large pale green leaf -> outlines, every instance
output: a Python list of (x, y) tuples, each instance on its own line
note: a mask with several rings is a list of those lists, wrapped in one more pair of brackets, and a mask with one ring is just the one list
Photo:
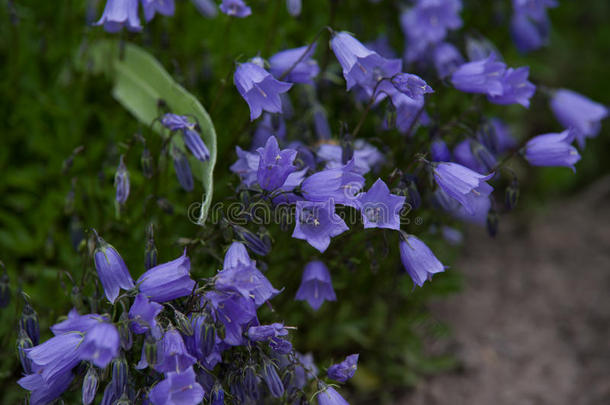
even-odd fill
[(152, 124), (159, 115), (159, 102), (163, 100), (173, 113), (194, 116), (200, 125), (203, 139), (210, 152), (210, 159), (204, 163), (191, 158), (191, 164), (197, 178), (201, 178), (204, 189), (204, 195), (198, 221), (202, 226), (206, 219), (213, 195), (213, 172), (216, 160), (217, 142), (214, 126), (207, 112), (195, 97), (174, 81), (155, 58), (143, 49), (133, 44), (124, 43), (121, 50), (118, 41), (104, 40), (90, 44), (85, 53), (83, 61), (80, 65), (95, 73), (103, 73), (109, 76), (114, 83), (113, 96), (143, 124), (151, 125), (154, 130), (164, 136), (168, 136), (159, 123)]

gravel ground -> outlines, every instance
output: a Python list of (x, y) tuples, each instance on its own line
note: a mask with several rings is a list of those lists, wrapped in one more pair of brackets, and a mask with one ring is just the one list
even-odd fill
[(400, 403), (404, 405), (528, 405), (532, 404), (573, 405), (591, 405), (610, 404), (610, 177), (600, 181), (573, 199), (558, 202), (543, 213), (530, 218), (515, 216), (503, 219), (500, 235), (493, 242), (481, 230), (469, 229), (464, 255), (454, 268), (464, 274), (464, 292), (431, 306), (434, 316), (452, 327), (454, 336), (449, 346), (441, 349), (455, 353), (462, 364), (459, 371), (433, 377), (423, 382)]

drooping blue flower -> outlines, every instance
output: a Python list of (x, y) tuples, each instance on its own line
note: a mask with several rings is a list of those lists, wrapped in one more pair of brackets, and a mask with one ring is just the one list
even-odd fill
[(263, 367), (261, 376), (263, 380), (266, 384), (272, 396), (276, 398), (280, 398), (284, 393), (285, 389), (283, 384), (277, 372), (276, 367), (273, 363), (269, 361), (265, 361)]
[(492, 54), (501, 55), (497, 49), (491, 41), (484, 37), (478, 37), (466, 36), (466, 53), (470, 61), (483, 60), (487, 58)]
[(349, 229), (341, 217), (335, 213), (335, 203), (331, 200), (327, 200), (326, 202), (296, 201), (295, 227), (292, 236), (297, 239), (305, 240), (312, 246), (321, 252), (323, 252), (328, 248), (331, 238), (340, 234)]
[(157, 405), (196, 405), (202, 402), (205, 393), (201, 385), (197, 382), (195, 373), (192, 366), (180, 372), (168, 372), (165, 379), (154, 386), (150, 392), (149, 397), (152, 404)]
[(191, 0), (193, 4), (202, 16), (209, 18), (214, 18), (218, 15), (218, 10), (217, 6), (213, 0)]
[(174, 329), (166, 331), (161, 342), (158, 347), (159, 349), (157, 354), (158, 358), (157, 363), (153, 366), (158, 372), (167, 373), (173, 372), (178, 373), (184, 372), (194, 364), (195, 364), (196, 360), (188, 351), (181, 335)]
[(225, 327), (225, 334), (223, 342), (231, 346), (239, 346), (244, 342), (243, 331), (251, 324), (257, 324), (256, 307), (252, 299), (243, 297), (241, 294), (230, 291), (211, 291), (206, 294), (206, 298), (210, 303), (215, 312), (216, 319), (220, 321)]
[(374, 89), (378, 82), (384, 78), (390, 78), (399, 73), (402, 68), (402, 61), (399, 59), (385, 59), (375, 52), (367, 48), (356, 39), (346, 32), (340, 32), (335, 34), (331, 40), (331, 47), (342, 68), (344, 77), (347, 83), (347, 90), (351, 90), (354, 86), (359, 85), (366, 93), (368, 97), (371, 97)]
[(36, 373), (41, 375), (45, 383), (49, 383), (63, 375), (70, 372), (81, 361), (81, 344), (84, 338), (83, 334), (78, 332), (73, 332), (55, 336), (37, 346), (25, 350), (28, 358), (31, 360), (33, 369)]
[(409, 235), (405, 240), (401, 240), (399, 244), (401, 261), (405, 269), (416, 285), (421, 287), (425, 281), (430, 280), (434, 274), (443, 272), (445, 268), (441, 262), (436, 257), (426, 244), (415, 236)]
[(599, 134), (601, 127), (601, 120), (605, 119), (608, 115), (608, 110), (605, 106), (595, 102), (582, 95), (567, 89), (559, 89), (555, 93), (550, 103), (551, 108), (559, 123), (566, 129), (572, 128), (576, 130), (576, 138), (580, 147), (584, 147), (586, 138), (593, 138)]
[(106, 322), (98, 322), (98, 324), (92, 328), (86, 333), (80, 349), (81, 353), (81, 359), (90, 361), (98, 367), (104, 368), (109, 364), (111, 360), (118, 356), (120, 340), (118, 331), (113, 324)]
[(264, 147), (258, 148), (257, 151), (260, 157), (257, 173), (257, 179), (259, 184), (264, 190), (271, 191), (278, 189), (284, 184), (288, 176), (297, 169), (293, 163), (298, 151), (291, 149), (280, 150), (277, 140), (274, 136), (268, 138)]
[(330, 366), (327, 372), (328, 377), (334, 380), (341, 382), (345, 382), (349, 379), (352, 378), (356, 371), (359, 354), (353, 354), (348, 356), (347, 356), (345, 360), (337, 364), (334, 364)]
[(251, 8), (242, 0), (222, 0), (220, 7), (220, 9), (223, 13), (233, 17), (244, 18), (251, 15)]
[(552, 8), (557, 6), (559, 3), (555, 0), (512, 0), (514, 12), (524, 14), (533, 19), (539, 21), (547, 18), (547, 8)]
[(116, 172), (114, 180), (116, 191), (116, 201), (120, 204), (124, 204), (129, 196), (130, 188), (130, 184), (129, 175), (126, 166), (124, 162), (124, 157), (122, 154), (120, 157), (120, 162)]
[(146, 21), (148, 22), (152, 20), (157, 12), (160, 14), (167, 16), (174, 16), (175, 8), (174, 0), (141, 0), (144, 13)]
[(291, 83), (282, 82), (277, 80), (268, 72), (264, 68), (253, 62), (248, 62), (238, 65), (234, 75), (234, 83), (242, 97), (247, 102), (250, 109), (250, 119), (253, 121), (261, 115), (262, 111), (266, 111), (272, 113), (282, 113), (282, 104), (280, 94), (286, 92), (292, 87)]
[(530, 104), (530, 99), (535, 93), (536, 86), (527, 80), (529, 73), (529, 67), (521, 67), (516, 69), (508, 68), (504, 73), (502, 80), (502, 94), (496, 95), (488, 95), (488, 100), (493, 103), (502, 105), (518, 103), (528, 108)]
[(185, 250), (182, 256), (172, 261), (158, 265), (145, 272), (137, 281), (139, 291), (154, 301), (159, 302), (164, 302), (173, 300), (191, 294), (196, 283), (190, 278), (190, 262)]
[(451, 82), (458, 90), (469, 93), (475, 93), (486, 94), (489, 96), (501, 96), (503, 93), (503, 80), (506, 69), (506, 65), (498, 60), (494, 53), (487, 58), (488, 59), (465, 63), (457, 68), (453, 73), (451, 77)]
[(302, 7), (302, 0), (286, 0), (286, 4), (287, 10), (290, 15), (294, 17), (298, 17), (301, 13)]
[(462, 221), (475, 224), (479, 226), (485, 226), (486, 224), (488, 213), (491, 207), (491, 201), (489, 195), (480, 194), (475, 196), (472, 200), (469, 206), (469, 211), (456, 200), (450, 197), (440, 188), (435, 191), (434, 196), (435, 201), (441, 208), (449, 213), (456, 218)]
[(432, 55), (435, 68), (439, 77), (443, 79), (454, 73), (464, 62), (464, 60), (458, 49), (450, 43), (445, 42), (439, 44), (435, 47)]
[(85, 334), (92, 328), (101, 322), (108, 321), (108, 317), (95, 314), (91, 314), (79, 315), (74, 307), (68, 314), (67, 319), (54, 325), (50, 328), (54, 335), (58, 335), (73, 332), (79, 332)]
[(134, 288), (134, 283), (122, 258), (114, 247), (104, 241), (100, 236), (96, 234), (97, 242), (97, 247), (94, 254), (94, 260), (98, 276), (102, 284), (107, 299), (113, 304), (116, 299), (120, 289), (129, 290)]
[(156, 322), (156, 316), (162, 311), (163, 307), (161, 304), (150, 300), (145, 294), (141, 293), (136, 296), (136, 297), (129, 311), (130, 327), (133, 332), (137, 334), (142, 334), (150, 331), (152, 335), (158, 338), (160, 337), (160, 331)]
[(260, 161), (260, 155), (257, 153), (245, 151), (238, 146), (236, 146), (236, 152), (238, 159), (230, 168), (231, 171), (239, 175), (242, 182), (245, 186), (249, 187), (257, 182), (258, 174), (258, 169)]
[(223, 265), (223, 270), (229, 270), (239, 268), (245, 266), (255, 265), (255, 261), (250, 258), (246, 248), (244, 244), (240, 242), (233, 242), (228, 249), (225, 255)]
[[(380, 166), (385, 159), (384, 155), (374, 146), (361, 139), (354, 141), (353, 148), (354, 171), (363, 175)], [(342, 147), (339, 145), (324, 143), (318, 149), (316, 154), (319, 159), (327, 162), (326, 169), (339, 169), (343, 167), (342, 163)]]
[(517, 146), (517, 142), (513, 137), (509, 128), (503, 121), (497, 118), (493, 118), (483, 123), (477, 134), (477, 139), (487, 150), (493, 154), (498, 155)]
[(218, 273), (215, 279), (215, 286), (217, 290), (224, 291), (237, 291), (246, 298), (252, 298), (257, 306), (261, 305), (278, 294), (280, 291), (274, 288), (266, 277), (251, 263), (245, 265), (224, 269)]
[(52, 402), (59, 397), (62, 393), (68, 389), (74, 377), (73, 373), (68, 371), (57, 375), (48, 381), (43, 378), (41, 374), (35, 373), (27, 375), (18, 380), (18, 384), (23, 388), (30, 391), (29, 404), (32, 405), (46, 405)]
[(250, 340), (255, 341), (263, 341), (278, 337), (284, 336), (288, 335), (288, 331), (282, 323), (272, 323), (274, 324), (267, 325), (253, 326), (249, 328), (247, 333)]
[(477, 172), (481, 174), (487, 174), (496, 166), (497, 162), (495, 157), (484, 145), (473, 139), (466, 139), (456, 145), (453, 151), (454, 161), (459, 164)]
[(434, 163), (433, 174), (436, 182), (443, 190), (446, 194), (457, 201), (471, 214), (474, 212), (473, 202), (479, 195), (487, 196), (494, 190), (486, 181), (493, 177), (493, 173), (486, 176), (478, 173), (459, 164), (448, 162)]
[(510, 25), (510, 30), (512, 38), (517, 48), (520, 52), (525, 53), (538, 49), (546, 45), (548, 42), (550, 30), (550, 23), (547, 17), (538, 21), (531, 18), (525, 13), (520, 13), (518, 12), (513, 14)]
[(571, 145), (575, 137), (575, 131), (571, 130), (566, 130), (561, 133), (552, 133), (536, 136), (527, 142), (524, 148), (524, 156), (529, 163), (535, 166), (561, 166), (568, 167), (575, 171), (574, 164), (580, 160), (580, 155), (575, 147)]
[(304, 180), (301, 185), (301, 193), (308, 201), (323, 202), (330, 200), (334, 204), (340, 204), (353, 207), (357, 207), (357, 195), (363, 187), (365, 181), (363, 176), (357, 172), (355, 165), (355, 160), (351, 159), (347, 164), (341, 167), (323, 170), (313, 174)]
[(210, 153), (207, 147), (203, 141), (200, 135), (197, 131), (191, 129), (187, 129), (183, 131), (183, 137), (185, 144), (197, 160), (204, 162), (210, 159)]
[(307, 301), (312, 308), (317, 311), (325, 300), (332, 301), (336, 301), (336, 295), (332, 285), (330, 272), (324, 263), (320, 261), (310, 261), (305, 267), (302, 277), (301, 283), (295, 297), (296, 300)]
[(98, 389), (99, 379), (94, 367), (89, 367), (85, 376), (83, 379), (82, 392), (82, 401), (84, 405), (90, 405), (94, 400)]
[(192, 191), (194, 188), (194, 182), (191, 169), (188, 160), (187, 156), (177, 147), (172, 147), (171, 152), (175, 172), (179, 183), (182, 188), (186, 191)]
[(322, 383), (320, 383), (321, 385), (319, 393), (317, 395), (318, 405), (349, 405), (349, 403), (332, 387)]
[[(296, 83), (313, 84), (313, 78), (317, 76), (320, 70), (317, 62), (312, 57), (316, 47), (315, 45), (310, 48), (307, 46), (281, 51), (272, 56), (269, 60), (271, 74), (279, 80), (284, 80), (287, 82)], [(290, 72), (283, 78), (280, 77), (291, 68)], [(297, 65), (293, 65), (298, 61)]]
[(161, 120), (161, 124), (171, 131), (175, 131), (189, 129), (195, 129), (195, 124), (190, 122), (189, 117), (182, 115), (175, 114), (171, 113), (165, 113)]
[(361, 213), (364, 226), (365, 229), (372, 228), (383, 228), (400, 230), (400, 212), (405, 202), (405, 197), (391, 194), (389, 189), (383, 180), (378, 179), (367, 192), (359, 196), (359, 206)]
[(416, 75), (412, 74), (404, 73), (400, 73), (391, 79), (392, 84), (395, 86), (397, 90), (411, 98), (416, 99), (428, 93), (433, 93), (434, 91), (423, 79)]
[(431, 143), (430, 150), (431, 160), (436, 162), (447, 161), (451, 161), (451, 153), (447, 145), (443, 140), (437, 139)]
[(141, 31), (142, 27), (138, 15), (138, 6), (139, 0), (107, 0), (105, 8), (100, 20), (95, 23), (95, 25), (103, 25), (106, 32), (115, 33), (125, 27), (130, 31)]
[(251, 149), (254, 150), (265, 145), (269, 137), (274, 136), (278, 139), (281, 140), (285, 139), (286, 135), (286, 125), (284, 117), (285, 114), (277, 114), (263, 113), (262, 118), (259, 122), (256, 129), (252, 140)]

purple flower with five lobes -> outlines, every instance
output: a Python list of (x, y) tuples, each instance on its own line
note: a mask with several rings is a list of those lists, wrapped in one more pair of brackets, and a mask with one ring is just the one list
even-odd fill
[(318, 310), (325, 300), (330, 301), (336, 301), (336, 296), (332, 284), (330, 272), (324, 263), (320, 261), (310, 261), (305, 267), (302, 277), (302, 281), (296, 294), (295, 299), (305, 301), (316, 311)]
[[(310, 84), (313, 85), (313, 78), (317, 76), (320, 70), (317, 62), (311, 58), (316, 49), (315, 43), (310, 49), (308, 46), (285, 50), (275, 54), (269, 60), (271, 74), (279, 80), (285, 80), (286, 82)], [(285, 77), (280, 77), (290, 69), (291, 69)]]
[(325, 202), (329, 200), (334, 204), (340, 204), (353, 207), (357, 207), (357, 195), (363, 187), (365, 182), (364, 177), (357, 172), (353, 158), (345, 165), (338, 168), (328, 169), (315, 173), (303, 180), (301, 187), (301, 192), (304, 198), (309, 201), (320, 202)]
[(529, 67), (521, 67), (516, 69), (508, 68), (504, 73), (502, 80), (502, 94), (498, 95), (488, 95), (488, 100), (495, 104), (505, 105), (518, 103), (527, 108), (530, 106), (530, 99), (534, 94), (537, 87), (527, 80), (529, 73)]
[(433, 161), (439, 162), (444, 161), (451, 161), (451, 153), (447, 145), (443, 140), (437, 139), (432, 142), (430, 148), (430, 153), (432, 162)]
[(432, 56), (435, 68), (439, 77), (444, 78), (449, 76), (455, 72), (464, 62), (464, 59), (456, 47), (449, 43), (445, 42), (439, 44), (434, 48)]
[(410, 44), (418, 42), (426, 44), (439, 42), (445, 38), (448, 30), (459, 29), (462, 25), (462, 21), (459, 15), (462, 7), (461, 0), (418, 0), (415, 6), (401, 15), (401, 26), (406, 36), (408, 37)]
[(119, 352), (120, 338), (117, 328), (113, 324), (106, 322), (98, 322), (98, 324), (90, 329), (85, 335), (84, 339), (80, 348), (80, 359), (91, 361), (96, 367), (105, 368), (113, 359), (117, 357)]
[(230, 168), (231, 171), (239, 175), (242, 182), (245, 186), (249, 187), (257, 182), (258, 174), (258, 169), (260, 161), (260, 154), (243, 150), (238, 146), (236, 146), (236, 152), (238, 159)]
[(158, 302), (167, 302), (191, 294), (196, 283), (190, 276), (190, 261), (186, 254), (186, 248), (182, 256), (172, 261), (155, 266), (147, 271), (136, 281), (140, 292), (152, 300)]
[(197, 382), (195, 373), (192, 366), (180, 372), (166, 372), (165, 379), (154, 386), (151, 391), (148, 398), (153, 405), (195, 405), (200, 404), (203, 400), (205, 393), (201, 385)]
[(258, 324), (255, 302), (250, 298), (244, 298), (241, 294), (231, 291), (211, 291), (205, 295), (214, 310), (215, 318), (223, 324), (225, 328), (225, 336), (222, 341), (229, 346), (240, 346), (244, 341), (243, 332), (249, 325)]
[(550, 23), (547, 17), (541, 20), (533, 20), (524, 13), (514, 13), (511, 19), (510, 29), (511, 36), (518, 50), (523, 53), (526, 53), (540, 48), (548, 43), (550, 28)]
[(98, 276), (102, 284), (107, 299), (112, 303), (116, 300), (120, 289), (129, 290), (134, 288), (134, 283), (122, 258), (114, 247), (104, 241), (94, 230), (97, 241), (97, 246), (94, 255), (94, 260)]
[(405, 202), (406, 197), (391, 194), (389, 189), (383, 180), (378, 179), (366, 193), (360, 195), (358, 201), (358, 206), (361, 212), (364, 228), (383, 228), (400, 230), (400, 212)]
[(275, 190), (283, 186), (288, 176), (297, 169), (293, 163), (298, 151), (291, 149), (280, 150), (277, 140), (273, 135), (267, 139), (265, 146), (257, 149), (260, 158), (257, 173), (257, 179), (259, 184), (264, 190), (271, 191)]
[(399, 73), (402, 68), (402, 61), (399, 59), (385, 59), (375, 52), (367, 48), (361, 43), (349, 34), (345, 32), (340, 32), (335, 34), (331, 40), (331, 47), (342, 68), (344, 77), (347, 83), (347, 91), (358, 85), (363, 88), (368, 96), (372, 96), (375, 87), (379, 81), (385, 78), (390, 78)]
[(223, 13), (233, 17), (243, 18), (248, 17), (251, 13), (251, 8), (242, 0), (223, 0), (219, 8)]
[(321, 387), (319, 392), (317, 396), (318, 405), (350, 405), (334, 388), (323, 383), (320, 383)]
[(51, 380), (45, 381), (41, 374), (35, 373), (27, 375), (18, 380), (18, 384), (23, 388), (30, 391), (29, 402), (30, 405), (45, 405), (51, 403), (66, 391), (69, 387), (74, 377), (73, 373), (69, 371), (56, 376)]
[(272, 113), (282, 113), (282, 104), (280, 94), (288, 91), (292, 86), (292, 84), (276, 80), (273, 76), (257, 63), (260, 58), (255, 58), (253, 61), (239, 64), (234, 75), (234, 83), (242, 97), (247, 102), (250, 109), (250, 116), (251, 122), (257, 118), (265, 111)]
[(68, 314), (67, 319), (54, 325), (50, 328), (54, 335), (58, 335), (73, 332), (79, 332), (85, 334), (92, 328), (101, 322), (108, 321), (108, 317), (95, 314), (91, 314), (79, 315), (74, 307)]
[(130, 184), (129, 175), (126, 167), (124, 161), (124, 157), (122, 154), (120, 157), (120, 162), (117, 171), (116, 171), (114, 180), (116, 191), (116, 201), (120, 204), (124, 204), (129, 196), (130, 188)]
[(94, 24), (98, 26), (102, 24), (107, 32), (114, 33), (118, 32), (125, 26), (130, 31), (141, 31), (142, 27), (138, 15), (138, 4), (139, 0), (108, 0), (100, 20)]
[(426, 280), (431, 280), (432, 276), (437, 273), (443, 272), (445, 268), (441, 262), (436, 257), (426, 244), (415, 236), (409, 235), (403, 240), (399, 242), (400, 255), (403, 266), (416, 285), (421, 287)]
[(32, 368), (34, 372), (41, 375), (45, 383), (49, 383), (63, 374), (68, 373), (81, 361), (81, 344), (84, 338), (83, 334), (79, 332), (71, 332), (54, 336), (45, 342), (31, 348), (25, 350), (27, 357), (32, 361)]
[(215, 288), (220, 291), (235, 291), (243, 295), (244, 297), (253, 299), (257, 307), (279, 294), (280, 291), (274, 288), (265, 276), (251, 263), (246, 265), (225, 269), (219, 272), (215, 279)]
[(347, 356), (345, 360), (337, 364), (330, 366), (327, 372), (328, 377), (334, 380), (345, 383), (349, 379), (353, 377), (357, 369), (357, 365), (359, 354), (353, 354), (348, 356)]
[(279, 337), (288, 335), (288, 331), (282, 323), (274, 323), (269, 325), (253, 326), (248, 329), (248, 336), (250, 340), (255, 341), (263, 341)]
[(157, 12), (160, 14), (167, 16), (173, 16), (175, 12), (175, 7), (174, 0), (141, 0), (144, 13), (146, 21), (148, 22), (152, 20)]
[(601, 104), (597, 103), (582, 95), (567, 89), (560, 89), (555, 92), (550, 103), (550, 107), (560, 124), (566, 129), (572, 128), (575, 132), (576, 138), (581, 149), (585, 147), (585, 138), (594, 137), (600, 132), (601, 126), (601, 120), (605, 119), (608, 115), (608, 108)]
[(292, 236), (293, 238), (305, 240), (312, 246), (322, 253), (328, 248), (331, 238), (340, 234), (349, 229), (341, 217), (335, 213), (335, 203), (331, 199), (324, 202), (297, 201), (295, 217), (296, 224)]
[(566, 130), (560, 133), (552, 133), (536, 136), (527, 142), (524, 148), (523, 153), (524, 157), (531, 165), (538, 166), (556, 166), (569, 167), (575, 172), (574, 164), (579, 161), (581, 157), (576, 148), (571, 145), (575, 137), (575, 131), (571, 130)]
[(158, 360), (154, 367), (156, 371), (164, 373), (174, 372), (179, 373), (186, 370), (196, 363), (196, 358), (189, 353), (182, 337), (179, 332), (173, 329), (166, 331), (161, 342), (158, 346)]
[(140, 293), (136, 296), (128, 314), (130, 321), (130, 328), (134, 333), (139, 334), (150, 332), (154, 337), (158, 338), (162, 335), (156, 321), (156, 317), (163, 309), (162, 305), (149, 299), (145, 294)]
[(395, 88), (402, 93), (413, 99), (419, 98), (425, 94), (429, 93), (433, 93), (434, 91), (423, 79), (416, 75), (412, 74), (404, 73), (400, 73), (392, 78), (391, 81)]
[(492, 54), (487, 59), (466, 63), (457, 68), (451, 76), (451, 81), (455, 88), (464, 92), (485, 94), (491, 97), (503, 95), (504, 87), (504, 74), (506, 70), (506, 65), (502, 62), (498, 61), (496, 55)]
[(448, 162), (441, 162), (439, 163), (433, 163), (433, 174), (436, 182), (439, 186), (447, 195), (460, 203), (470, 215), (474, 213), (474, 200), (480, 196), (488, 196), (494, 190), (486, 181), (492, 178), (494, 174), (492, 173), (486, 176), (478, 173), (459, 164)]

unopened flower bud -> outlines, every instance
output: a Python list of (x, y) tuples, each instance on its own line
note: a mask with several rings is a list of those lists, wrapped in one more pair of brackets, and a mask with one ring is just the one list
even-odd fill
[(505, 203), (507, 208), (512, 210), (516, 207), (519, 199), (520, 193), (519, 183), (517, 178), (513, 178), (513, 179), (509, 185), (506, 189), (505, 194)]
[(142, 172), (145, 177), (149, 179), (153, 177), (154, 172), (153, 161), (152, 156), (148, 148), (144, 147), (141, 154), (140, 161)]
[(133, 339), (130, 327), (129, 326), (130, 320), (129, 322), (129, 317), (127, 312), (123, 312), (119, 318), (119, 322), (117, 326), (120, 338), (120, 345), (123, 350), (128, 351), (131, 349), (133, 343)]
[(126, 167), (124, 161), (124, 157), (122, 154), (120, 157), (120, 162), (117, 170), (115, 174), (114, 182), (116, 190), (116, 201), (120, 204), (124, 204), (129, 196), (130, 188), (130, 184), (129, 175)]
[(353, 141), (350, 134), (349, 133), (345, 133), (341, 140), (342, 162), (342, 164), (346, 164), (352, 159), (354, 152)]
[(89, 405), (94, 401), (98, 386), (99, 379), (97, 373), (93, 367), (89, 367), (89, 368), (83, 380), (82, 389), (82, 400), (84, 405)]
[(20, 328), (19, 335), (17, 341), (17, 347), (18, 355), (25, 375), (32, 373), (32, 367), (31, 360), (27, 357), (25, 349), (28, 349), (34, 346), (30, 338), (24, 330)]
[(495, 157), (491, 153), (485, 146), (478, 142), (474, 140), (470, 143), (473, 155), (482, 166), (489, 172), (493, 171), (497, 162)]
[(488, 233), (492, 238), (496, 236), (498, 231), (499, 223), (499, 217), (497, 211), (493, 208), (491, 208), (488, 213), (486, 223), (486, 225)]
[(246, 246), (253, 252), (258, 255), (263, 256), (267, 255), (271, 251), (271, 246), (269, 238), (265, 238), (253, 233), (247, 229), (237, 225), (233, 226), (234, 231), (238, 234)]
[(176, 310), (174, 310), (175, 325), (178, 330), (183, 334), (187, 336), (192, 336), (194, 333), (192, 325), (189, 319), (182, 313)]
[(190, 192), (194, 189), (194, 182), (189, 162), (187, 157), (178, 147), (172, 147), (172, 159), (173, 157), (174, 168), (178, 181), (183, 189)]
[(114, 385), (115, 391), (118, 395), (123, 393), (127, 383), (128, 379), (128, 365), (126, 360), (123, 356), (112, 360), (112, 381)]
[(145, 253), (145, 265), (146, 271), (157, 265), (157, 257), (158, 253), (155, 245), (154, 238), (154, 228), (152, 222), (147, 228), (147, 239)]
[(284, 393), (284, 386), (277, 372), (276, 368), (274, 364), (268, 361), (263, 364), (262, 377), (266, 384), (272, 396), (276, 398), (280, 398)]
[(19, 322), (19, 327), (28, 335), (32, 342), (34, 346), (39, 345), (39, 325), (38, 316), (36, 312), (24, 296), (25, 304), (23, 308), (21, 316)]
[(247, 366), (244, 371), (243, 378), (243, 384), (245, 389), (248, 396), (254, 399), (258, 399), (259, 395), (258, 386), (259, 386), (258, 381), (255, 370), (253, 366)]
[(154, 367), (157, 362), (157, 342), (152, 336), (148, 335), (144, 342), (144, 352), (147, 363), (150, 367)]

